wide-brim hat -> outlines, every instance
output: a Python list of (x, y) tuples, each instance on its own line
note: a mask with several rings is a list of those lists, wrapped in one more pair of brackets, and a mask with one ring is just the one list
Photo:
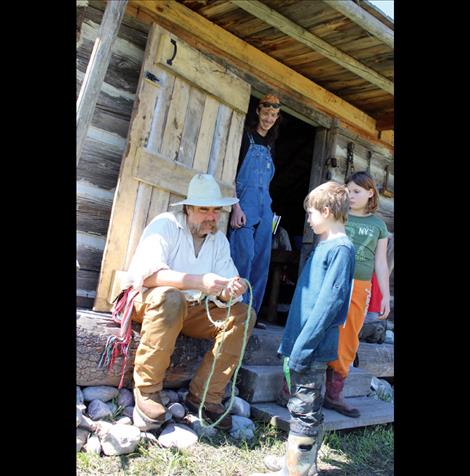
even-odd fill
[(190, 181), (188, 188), (187, 198), (181, 201), (171, 204), (172, 206), (179, 205), (208, 206), (206, 207), (229, 206), (239, 202), (239, 199), (235, 197), (223, 197), (218, 184), (212, 175), (208, 174), (197, 174)]

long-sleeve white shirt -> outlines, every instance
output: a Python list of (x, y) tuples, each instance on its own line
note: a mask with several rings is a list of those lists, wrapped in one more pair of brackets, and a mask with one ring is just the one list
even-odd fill
[[(144, 230), (128, 269), (126, 287), (131, 285), (136, 289), (144, 290), (143, 283), (145, 279), (157, 271), (165, 269), (192, 274), (214, 273), (227, 278), (238, 277), (238, 272), (230, 255), (230, 247), (226, 236), (220, 231), (207, 235), (197, 257), (195, 254), (193, 238), (186, 222), (186, 215), (182, 212), (166, 212), (155, 217)], [(198, 300), (203, 296), (199, 290), (183, 290), (189, 300)], [(241, 296), (234, 301), (242, 300)]]

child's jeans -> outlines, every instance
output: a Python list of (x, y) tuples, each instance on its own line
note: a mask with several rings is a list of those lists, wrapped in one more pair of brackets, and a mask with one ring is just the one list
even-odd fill
[(324, 396), (327, 362), (314, 362), (308, 371), (300, 373), (290, 369), (291, 386), (290, 388), (291, 396), (287, 405), (289, 411), (291, 416), (290, 425), (290, 430), (296, 434), (316, 437), (323, 434), (323, 418), (322, 407)]

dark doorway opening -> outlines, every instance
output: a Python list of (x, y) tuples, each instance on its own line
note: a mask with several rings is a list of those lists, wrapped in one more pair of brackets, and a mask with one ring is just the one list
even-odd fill
[[(309, 191), (309, 185), (316, 128), (311, 125), (285, 112), (281, 109), (281, 119), (279, 135), (274, 148), (275, 174), (270, 187), (270, 192), (272, 199), (272, 209), (275, 214), (281, 216), (278, 231), (273, 238), (273, 246), (269, 276), (263, 303), (259, 315), (260, 319), (274, 324), (285, 325), (288, 310), (294, 291), (298, 276), (298, 267), (305, 221), (304, 200)], [(250, 102), (247, 120), (256, 117), (256, 108), (259, 100), (252, 96)], [(286, 250), (286, 237), (290, 245), (291, 250)]]

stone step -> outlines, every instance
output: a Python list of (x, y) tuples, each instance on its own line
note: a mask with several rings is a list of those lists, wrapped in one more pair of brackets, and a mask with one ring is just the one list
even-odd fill
[[(264, 402), (274, 402), (283, 384), (283, 372), (281, 366), (249, 365), (245, 365), (240, 368), (237, 386), (240, 393), (240, 397), (251, 403)], [(371, 391), (370, 385), (371, 385), (372, 374), (358, 368), (352, 368), (346, 381), (343, 392), (345, 397), (364, 396), (368, 395)]]
[[(389, 423), (394, 421), (394, 404), (391, 402), (387, 402), (370, 397), (352, 397), (347, 399), (348, 403), (360, 410), (361, 416), (357, 418), (353, 418), (345, 416), (333, 410), (323, 409), (325, 430), (329, 431), (362, 427), (372, 425)], [(255, 403), (251, 404), (251, 415), (287, 432), (289, 431), (289, 425), (290, 415), (287, 408), (271, 403)]]
[(394, 377), (394, 344), (390, 344), (384, 343), (380, 344), (372, 343), (360, 342), (359, 348), (357, 353), (359, 361), (358, 367), (366, 371), (379, 378), (384, 377)]

